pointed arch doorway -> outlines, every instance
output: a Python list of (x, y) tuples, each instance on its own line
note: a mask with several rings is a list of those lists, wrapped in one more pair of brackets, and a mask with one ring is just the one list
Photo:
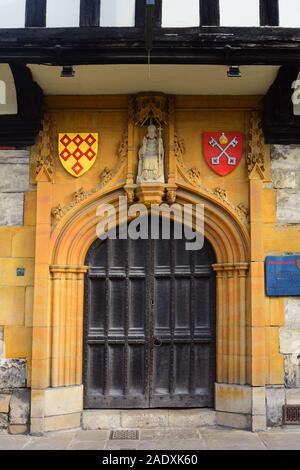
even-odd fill
[(173, 235), (170, 240), (96, 240), (89, 249), (86, 259), (87, 271), (85, 282), (84, 362), (83, 366), (84, 396), (85, 409), (110, 408), (193, 408), (214, 407), (215, 360), (215, 276), (212, 266), (215, 262), (215, 254), (207, 239), (201, 251), (186, 251), (185, 240), (175, 240)]

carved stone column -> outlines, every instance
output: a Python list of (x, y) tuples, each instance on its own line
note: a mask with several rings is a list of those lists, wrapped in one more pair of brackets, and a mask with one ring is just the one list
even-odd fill
[(240, 263), (230, 264), (226, 263), (224, 264), (217, 264), (212, 267), (216, 271), (217, 281), (217, 375), (217, 382), (221, 383), (246, 384), (246, 323), (245, 319), (247, 307), (246, 289), (245, 285), (249, 267), (248, 263)]
[(53, 327), (51, 357), (51, 386), (56, 387), (63, 386), (78, 385), (82, 383), (82, 348), (83, 326), (83, 304), (84, 282), (84, 274), (88, 268), (84, 266), (50, 266), (51, 278), (52, 303), (53, 321)]
[(265, 303), (264, 292), (265, 288), (264, 275), (264, 248), (263, 244), (264, 234), (263, 230), (264, 222), (263, 208), (264, 204), (264, 200), (263, 196), (265, 172), (264, 151), (264, 142), (260, 119), (258, 113), (252, 113), (250, 125), (249, 148), (247, 161), (249, 176), (250, 221), (251, 243), (251, 275), (250, 288), (251, 314), (249, 320), (249, 327), (248, 338), (250, 345), (251, 363), (249, 367), (250, 383), (254, 386), (265, 386), (266, 368), (265, 331)]
[(253, 386), (253, 358), (253, 335), (246, 332), (252, 329), (248, 323), (251, 318), (251, 312), (249, 307), (247, 283), (249, 282), (250, 265), (246, 263), (226, 264), (218, 264), (213, 266), (217, 276), (217, 381), (215, 385), (215, 403), (217, 422), (220, 425), (228, 426), (241, 429), (262, 430), (266, 428), (265, 401), (265, 386)]

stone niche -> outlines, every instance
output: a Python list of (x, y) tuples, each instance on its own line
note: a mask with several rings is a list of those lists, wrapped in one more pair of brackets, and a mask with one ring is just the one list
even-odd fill
[(29, 430), (30, 404), (30, 390), (26, 386), (26, 360), (22, 359), (0, 359), (0, 433), (7, 432), (11, 434), (18, 434), (27, 433)]

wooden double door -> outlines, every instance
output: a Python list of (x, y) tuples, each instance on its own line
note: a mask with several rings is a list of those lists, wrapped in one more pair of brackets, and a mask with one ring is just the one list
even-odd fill
[(214, 253), (207, 241), (201, 251), (186, 251), (185, 240), (173, 240), (97, 240), (90, 249), (86, 261), (90, 268), (86, 276), (85, 295), (84, 373), (85, 408), (166, 408), (213, 407), (215, 372), (215, 278), (211, 266), (214, 261)]

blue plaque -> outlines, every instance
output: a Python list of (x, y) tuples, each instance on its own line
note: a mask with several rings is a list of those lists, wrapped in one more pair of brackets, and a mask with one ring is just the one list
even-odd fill
[(300, 255), (292, 255), (290, 256), (270, 256), (266, 257), (266, 290), (268, 296), (300, 296)]

